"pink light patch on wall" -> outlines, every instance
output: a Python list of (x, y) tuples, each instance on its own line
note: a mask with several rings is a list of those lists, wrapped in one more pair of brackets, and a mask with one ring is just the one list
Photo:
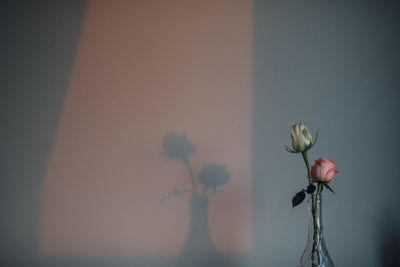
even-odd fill
[(252, 1), (174, 1), (90, 1), (88, 7), (75, 64), (42, 190), (40, 247), (43, 255), (166, 253), (177, 253), (183, 245), (189, 229), (189, 195), (171, 197), (162, 205), (157, 204), (173, 187), (190, 188), (190, 179), (184, 165), (179, 161), (163, 157), (161, 142), (166, 133), (173, 131), (180, 134), (185, 130), (189, 141), (196, 146), (196, 151), (189, 156), (195, 175), (207, 163), (225, 164), (231, 172), (231, 180), (214, 194), (209, 194), (209, 226), (212, 239), (218, 251), (227, 253), (246, 252), (251, 248), (251, 113)]

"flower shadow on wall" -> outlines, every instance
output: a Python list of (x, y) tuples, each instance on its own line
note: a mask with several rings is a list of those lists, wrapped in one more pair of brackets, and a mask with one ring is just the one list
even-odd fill
[[(208, 218), (208, 207), (209, 201), (207, 193), (210, 191), (216, 193), (219, 187), (227, 183), (230, 179), (230, 173), (225, 165), (219, 165), (211, 163), (204, 166), (198, 173), (196, 179), (193, 173), (189, 160), (189, 155), (195, 151), (195, 147), (186, 139), (186, 134), (184, 131), (182, 135), (178, 135), (174, 133), (170, 133), (166, 134), (162, 142), (162, 146), (165, 152), (163, 155), (168, 158), (181, 160), (187, 169), (191, 183), (191, 189), (179, 189), (176, 187), (166, 196), (159, 201), (159, 205), (163, 204), (170, 196), (178, 196), (187, 193), (191, 193), (190, 204), (190, 222), (189, 231), (184, 244), (180, 252), (181, 256), (195, 260), (210, 259), (216, 259), (219, 254), (213, 242), (209, 231)], [(197, 191), (199, 185), (203, 186), (201, 195)]]

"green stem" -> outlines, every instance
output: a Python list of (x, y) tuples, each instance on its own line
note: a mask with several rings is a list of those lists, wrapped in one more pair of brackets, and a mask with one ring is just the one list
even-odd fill
[[(314, 230), (313, 239), (313, 247), (311, 255), (312, 263), (314, 260), (314, 252), (317, 252), (318, 261), (319, 263), (319, 254), (317, 250), (316, 251), (317, 245), (317, 239), (318, 231), (319, 231), (316, 219), (317, 198), (321, 193), (323, 188), (321, 183), (318, 183), (317, 195), (313, 194), (312, 193), (311, 198), (312, 204), (311, 202), (313, 221)], [(307, 169), (307, 176), (309, 184), (310, 185), (313, 183), (311, 175), (311, 171), (309, 162), (308, 157), (307, 151), (305, 151), (301, 153)]]
[(197, 196), (196, 188), (194, 187), (196, 187), (193, 173), (192, 169), (187, 157), (182, 159), (186, 167), (187, 168), (190, 175), (192, 188), (192, 192), (193, 196)]
[(307, 151), (303, 151), (305, 152), (301, 152), (301, 153), (303, 157), (303, 159), (306, 165), (307, 171), (307, 175), (309, 183), (310, 184), (312, 184), (311, 172), (308, 158)]
[(322, 182), (320, 182), (318, 183), (317, 196), (321, 195), (322, 189), (323, 191), (323, 186)]

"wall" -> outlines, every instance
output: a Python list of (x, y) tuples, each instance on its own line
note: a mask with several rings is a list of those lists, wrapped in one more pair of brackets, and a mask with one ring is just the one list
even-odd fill
[[(292, 266), (296, 264), (305, 245), (307, 220), (305, 204), (294, 209), (290, 206), (291, 195), (305, 184), (304, 166), (299, 157), (284, 151), (284, 144), (290, 144), (289, 128), (292, 122), (305, 120), (313, 133), (319, 129), (319, 142), (309, 155), (313, 159), (323, 156), (337, 161), (339, 172), (333, 184), (338, 195), (325, 194), (324, 213), (325, 236), (330, 253), (337, 266), (395, 266), (399, 236), (399, 217), (396, 204), (399, 185), (397, 166), (398, 155), (397, 151), (399, 80), (399, 29), (399, 5), (394, 1), (261, 1), (255, 0), (253, 14), (253, 231), (252, 264), (259, 266)], [(3, 1), (0, 8), (1, 32), (1, 126), (1, 195), (1, 223), (0, 227), (1, 263), (10, 266), (32, 266), (39, 254), (40, 187), (63, 105), (81, 28), (86, 3), (79, 1), (57, 1), (25, 2)]]
[(0, 138), (0, 234), (0, 266), (10, 266), (11, 262), (30, 262), (37, 257), (39, 251), (40, 195), (40, 188), (54, 136), (58, 123), (80, 33), (81, 22), (86, 5), (86, 1), (1, 1), (0, 8), (1, 40), (0, 45), (0, 119), (1, 123)]
[[(398, 75), (399, 65), (399, 4), (393, 1), (255, 1), (254, 30), (253, 82), (254, 110), (253, 166), (255, 233), (255, 253), (270, 266), (294, 266), (299, 259), (306, 240), (306, 204), (292, 209), (289, 200), (306, 182), (306, 175), (301, 156), (289, 154), (284, 149), (284, 144), (290, 144), (290, 124), (304, 119), (313, 134), (319, 129), (319, 139), (315, 148), (309, 153), (311, 159), (325, 157), (336, 161), (339, 171), (332, 185), (338, 194), (324, 193), (324, 232), (329, 251), (337, 266), (382, 266), (385, 257), (387, 261), (391, 253), (386, 253), (388, 247), (399, 252), (399, 245), (393, 241), (398, 237), (399, 215), (396, 206), (399, 185), (397, 140), (399, 109), (398, 105), (400, 80)], [(382, 232), (385, 227), (391, 231), (390, 238), (383, 238)]]

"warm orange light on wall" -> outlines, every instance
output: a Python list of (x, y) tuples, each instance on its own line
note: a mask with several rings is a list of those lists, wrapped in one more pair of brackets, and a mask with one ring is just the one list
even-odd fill
[(82, 36), (63, 112), (43, 186), (41, 222), (41, 249), (43, 255), (68, 254), (177, 252), (183, 244), (188, 230), (189, 212), (188, 196), (173, 197), (160, 207), (156, 203), (175, 186), (189, 187), (190, 183), (185, 167), (179, 162), (160, 156), (162, 139), (168, 131), (181, 132), (186, 129), (188, 139), (198, 148), (190, 158), (195, 174), (207, 163), (226, 164), (232, 172), (231, 179), (217, 194), (210, 196), (209, 217), (211, 235), (217, 248), (223, 252), (243, 252), (249, 250), (251, 225), (251, 47), (252, 1), (204, 1), (90, 1), (88, 7)]

